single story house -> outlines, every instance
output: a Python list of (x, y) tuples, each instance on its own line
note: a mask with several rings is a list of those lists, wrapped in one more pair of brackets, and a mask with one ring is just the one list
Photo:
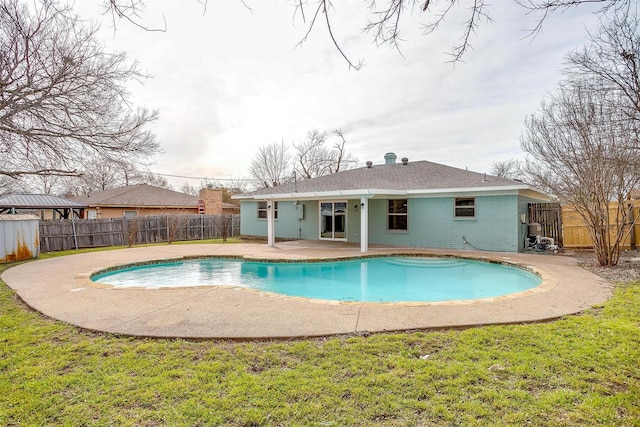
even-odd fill
[(233, 196), (240, 201), (241, 235), (267, 237), (268, 245), (274, 245), (276, 238), (294, 239), (333, 240), (360, 243), (361, 252), (367, 252), (369, 243), (405, 246), (516, 252), (525, 248), (529, 204), (549, 201), (549, 196), (518, 180), (506, 179), (426, 161), (409, 162), (406, 157), (398, 164), (394, 153), (386, 153), (384, 165), (368, 163), (365, 167), (345, 171), (313, 179), (299, 181)]
[(237, 213), (237, 206), (232, 204), (223, 202), (222, 197), (222, 190), (207, 188), (200, 190), (199, 196), (195, 196), (145, 184), (139, 184), (109, 189), (71, 198), (71, 200), (88, 206), (85, 212), (85, 219), (128, 217), (133, 217), (151, 215), (178, 214), (209, 214), (214, 215)]

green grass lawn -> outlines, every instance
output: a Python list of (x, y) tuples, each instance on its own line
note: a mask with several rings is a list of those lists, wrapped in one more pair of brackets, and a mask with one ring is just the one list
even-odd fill
[[(314, 426), (375, 425), (408, 426), (431, 425), (640, 426), (640, 283), (618, 284), (613, 299), (578, 316), (571, 316), (551, 323), (487, 327), (457, 331), (425, 332), (269, 342), (236, 342), (142, 339), (87, 332), (42, 316), (21, 304), (14, 293), (0, 280), (0, 425), (89, 425), (284, 426), (307, 425)], [(1, 272), (11, 265), (0, 265)]]

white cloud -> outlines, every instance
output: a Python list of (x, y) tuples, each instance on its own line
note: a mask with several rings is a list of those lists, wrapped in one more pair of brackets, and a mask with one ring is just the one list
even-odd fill
[[(403, 36), (408, 39), (401, 47), (404, 57), (385, 46), (377, 48), (369, 35), (359, 32), (366, 22), (366, 10), (361, 2), (334, 1), (333, 29), (345, 52), (355, 61), (363, 57), (367, 65), (360, 71), (349, 70), (320, 22), (305, 43), (295, 47), (307, 31), (301, 20), (293, 21), (294, 8), (290, 4), (262, 1), (248, 2), (251, 12), (238, 0), (209, 2), (206, 13), (197, 1), (153, 1), (143, 18), (151, 26), (161, 23), (163, 14), (169, 26), (166, 33), (146, 32), (120, 21), (114, 34), (105, 20), (101, 34), (110, 48), (127, 51), (155, 78), (133, 89), (136, 103), (160, 110), (160, 119), (152, 126), (165, 151), (153, 168), (158, 173), (222, 178), (244, 176), (258, 145), (279, 141), (300, 141), (311, 128), (330, 131), (341, 128), (345, 133), (350, 151), (362, 161), (382, 162), (384, 153), (390, 150), (414, 160), (428, 160), (486, 172), (493, 161), (519, 156), (519, 138), (525, 116), (535, 111), (544, 93), (555, 88), (565, 53), (583, 44), (587, 28), (597, 23), (591, 9), (584, 6), (551, 16), (535, 40), (521, 40), (535, 23), (515, 2), (497, 2), (491, 6), (492, 23), (482, 25), (472, 40), (473, 49), (465, 57), (465, 62), (452, 66), (446, 54), (461, 34), (466, 8), (457, 9), (438, 32), (422, 37), (418, 11), (403, 21)], [(77, 4), (82, 17), (100, 18), (96, 5)], [(177, 188), (186, 180), (170, 179)]]

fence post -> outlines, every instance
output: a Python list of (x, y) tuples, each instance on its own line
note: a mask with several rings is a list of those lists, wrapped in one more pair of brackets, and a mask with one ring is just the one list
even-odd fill
[(72, 223), (72, 228), (74, 240), (74, 244), (76, 251), (78, 248), (78, 244), (77, 235), (74, 218), (73, 214), (71, 219)]
[(234, 237), (236, 236), (235, 230), (236, 228), (235, 222), (236, 222), (235, 214), (232, 214), (231, 218), (231, 236)]

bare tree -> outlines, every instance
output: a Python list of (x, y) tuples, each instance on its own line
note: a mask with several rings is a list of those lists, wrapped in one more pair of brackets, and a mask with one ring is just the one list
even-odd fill
[(249, 170), (249, 174), (258, 181), (261, 187), (273, 187), (290, 181), (292, 176), (291, 159), (288, 149), (283, 140), (282, 142), (269, 144), (260, 146), (257, 153), (251, 163)]
[(299, 144), (292, 144), (296, 150), (294, 167), (297, 174), (303, 179), (309, 179), (331, 174), (348, 169), (356, 164), (357, 160), (346, 151), (346, 141), (343, 134), (339, 129), (334, 132), (339, 139), (330, 149), (326, 145), (328, 138), (327, 132), (321, 132), (317, 130), (312, 130), (307, 133), (307, 139)]
[(526, 169), (539, 185), (554, 193), (575, 209), (589, 227), (599, 265), (616, 266), (620, 253), (620, 245), (632, 230), (634, 222), (627, 197), (640, 183), (640, 25), (637, 8), (624, 0), (614, 5), (609, 2), (606, 11), (612, 11), (610, 21), (602, 26), (596, 34), (590, 34), (590, 42), (587, 47), (569, 54), (565, 71), (569, 81), (562, 85), (558, 94), (542, 105), (541, 111), (526, 122), (527, 130), (522, 140), (522, 147), (532, 156)]
[[(270, 187), (280, 185), (296, 179), (309, 179), (331, 174), (348, 169), (358, 162), (346, 149), (346, 140), (341, 130), (336, 130), (335, 134), (340, 140), (331, 147), (327, 147), (328, 136), (327, 132), (321, 132), (317, 130), (307, 132), (307, 140), (293, 145), (296, 152), (292, 157), (289, 153), (289, 148), (284, 142), (265, 145), (260, 147), (250, 166), (249, 174), (258, 181), (260, 187)], [(246, 181), (243, 186), (236, 188), (241, 192), (246, 189)]]
[(192, 186), (185, 182), (180, 188), (179, 191), (185, 194), (193, 196), (197, 196), (199, 193), (200, 188), (193, 186)]
[(123, 185), (122, 172), (120, 165), (93, 160), (89, 162), (83, 170), (81, 176), (77, 178), (73, 177), (67, 178), (70, 187), (74, 186), (77, 189), (73, 192), (78, 195), (107, 190), (107, 189), (119, 187)]
[(64, 177), (56, 190), (60, 193), (66, 194), (81, 195), (129, 185), (143, 184), (147, 184), (163, 188), (169, 188), (168, 181), (164, 178), (147, 171), (136, 169), (135, 165), (127, 164), (120, 162), (114, 162), (106, 163), (95, 159), (86, 163), (81, 171), (80, 177)]
[(221, 238), (222, 238), (223, 242), (227, 242), (231, 228), (233, 223), (233, 219), (232, 215), (224, 214), (215, 216), (217, 217), (214, 220), (215, 226), (220, 234)]
[(58, 187), (59, 187), (61, 178), (63, 178), (59, 176), (41, 175), (37, 175), (33, 177), (33, 181), (38, 183), (36, 188), (41, 189), (38, 193), (47, 194), (55, 194)]
[[(163, 15), (163, 23), (162, 27), (151, 27), (142, 23), (142, 16), (146, 8), (145, 3), (141, 0), (105, 0), (105, 13), (110, 13), (112, 16), (112, 20), (115, 28), (118, 19), (123, 19), (137, 27), (147, 31), (155, 31), (164, 32), (167, 28), (166, 20)], [(206, 4), (206, 0), (204, 0), (205, 6)]]
[(599, 84), (593, 85), (591, 81), (574, 81), (563, 84), (556, 94), (543, 101), (539, 112), (527, 119), (525, 132), (521, 140), (522, 147), (529, 155), (527, 173), (544, 188), (548, 189), (562, 201), (572, 206), (587, 224), (599, 264), (603, 266), (615, 266), (619, 260), (620, 246), (632, 228), (633, 221), (626, 197), (640, 182), (640, 145), (638, 137), (638, 123), (628, 119), (623, 109), (611, 107), (623, 103), (623, 95), (618, 91), (604, 91)]
[(522, 179), (523, 175), (522, 166), (520, 160), (514, 158), (504, 161), (496, 161), (491, 164), (490, 173), (492, 175), (504, 178), (513, 179)]
[(588, 78), (602, 90), (619, 92), (621, 99), (616, 98), (614, 108), (623, 108), (630, 119), (635, 120), (640, 120), (640, 20), (637, 9), (616, 9), (609, 24), (602, 26), (598, 32), (589, 35), (590, 42), (588, 46), (569, 55), (565, 72), (573, 78)]
[(25, 192), (25, 188), (27, 187), (24, 183), (19, 180), (5, 176), (0, 176), (0, 195), (10, 194), (15, 193), (21, 193)]
[(124, 181), (123, 185), (133, 185), (146, 184), (162, 188), (169, 188), (169, 184), (166, 178), (163, 177), (146, 170), (141, 170), (130, 164), (128, 165), (124, 165), (122, 172), (122, 176)]
[(129, 248), (133, 247), (138, 239), (138, 234), (140, 231), (140, 224), (137, 218), (125, 218), (125, 225), (127, 232), (126, 237), (127, 235), (127, 244)]
[(221, 183), (221, 187), (227, 190), (229, 194), (229, 200), (223, 200), (232, 203), (236, 202), (232, 200), (231, 201), (230, 196), (235, 194), (239, 194), (243, 193), (247, 191), (249, 185), (249, 181), (245, 179), (239, 178), (232, 178), (227, 179)]
[[(363, 2), (363, 7), (368, 8), (370, 18), (360, 27), (373, 36), (374, 41), (378, 46), (387, 45), (399, 50), (403, 40), (402, 33), (404, 17), (417, 12), (425, 16), (422, 29), (425, 35), (436, 32), (452, 14), (455, 8), (462, 7), (466, 9), (466, 16), (461, 23), (462, 29), (457, 41), (451, 46), (450, 55), (453, 62), (460, 61), (472, 47), (471, 42), (481, 25), (492, 22), (490, 11), (492, 6), (488, 0), (370, 0)], [(294, 20), (301, 20), (308, 28), (300, 44), (305, 42), (315, 27), (324, 26), (333, 44), (350, 68), (359, 69), (364, 65), (362, 60), (354, 61), (349, 53), (345, 52), (337, 37), (331, 17), (338, 13), (337, 8), (332, 0), (295, 0), (291, 2), (294, 7)], [(598, 13), (602, 15), (627, 9), (633, 4), (633, 0), (511, 0), (523, 8), (524, 14), (535, 16), (535, 22), (532, 28), (525, 34), (533, 37), (540, 32), (549, 14), (560, 13), (580, 5), (598, 3), (602, 5)], [(106, 10), (113, 15), (114, 27), (117, 19), (122, 19), (148, 31), (166, 31), (166, 21), (163, 26), (153, 27), (144, 24), (144, 2), (140, 0), (104, 0)], [(198, 0), (206, 11), (208, 0)], [(250, 10), (243, 0), (239, 0)]]
[[(399, 50), (401, 40), (400, 24), (402, 16), (408, 10), (412, 12), (417, 9), (424, 13), (428, 13), (430, 17), (423, 25), (423, 33), (427, 35), (437, 31), (453, 8), (459, 5), (458, 0), (450, 0), (444, 1), (444, 6), (440, 9), (436, 9), (438, 0), (391, 0), (382, 8), (377, 10), (375, 1), (371, 1), (370, 8), (374, 17), (365, 27), (365, 31), (373, 34), (375, 42), (379, 45), (390, 45)], [(489, 4), (484, 0), (469, 0), (467, 20), (463, 23), (463, 29), (458, 43), (453, 45), (450, 53), (453, 61), (459, 61), (471, 47), (471, 39), (481, 24), (493, 21), (489, 14)]]
[(222, 202), (227, 203), (236, 204), (237, 202), (231, 198), (233, 195), (247, 192), (248, 184), (247, 180), (236, 178), (227, 178), (219, 180), (213, 179), (205, 181), (201, 184), (201, 188), (213, 188), (222, 191)]
[(232, 178), (218, 179), (212, 178), (201, 181), (200, 186), (198, 187), (189, 185), (188, 183), (183, 184), (179, 191), (183, 193), (195, 196), (199, 195), (201, 189), (208, 188), (213, 188), (222, 191), (222, 201), (226, 203), (237, 203), (231, 197), (232, 195), (246, 192), (248, 188), (248, 180), (239, 178)]
[[(371, 17), (364, 27), (364, 31), (372, 34), (377, 45), (388, 45), (399, 50), (402, 39), (401, 33), (403, 18), (406, 14), (419, 13), (426, 15), (423, 25), (423, 34), (428, 35), (437, 31), (457, 6), (466, 7), (467, 12), (458, 41), (451, 48), (450, 55), (453, 62), (460, 61), (472, 47), (471, 40), (481, 25), (492, 22), (490, 14), (490, 3), (484, 0), (387, 0), (383, 2), (371, 0), (367, 4)], [(533, 28), (527, 34), (534, 37), (542, 28), (543, 24), (550, 13), (566, 10), (584, 4), (598, 2), (602, 4), (601, 15), (613, 10), (625, 10), (634, 0), (512, 0), (521, 6), (527, 15), (535, 15), (537, 19)], [(334, 45), (352, 68), (359, 69), (362, 65), (362, 61), (354, 64), (335, 39), (329, 14), (333, 7), (332, 0), (297, 0), (294, 4), (303, 21), (307, 23), (306, 9), (311, 9), (313, 12), (308, 23), (308, 34), (319, 20), (318, 15), (324, 15), (324, 23)]]
[(0, 175), (15, 177), (26, 175), (77, 175), (88, 159), (99, 159), (105, 162), (140, 162), (160, 151), (154, 135), (144, 128), (156, 118), (156, 113), (131, 106), (126, 86), (133, 80), (139, 80), (147, 76), (139, 72), (136, 63), (129, 64), (124, 53), (106, 53), (95, 36), (97, 29), (84, 27), (68, 6), (59, 5), (55, 0), (40, 0), (29, 6), (18, 0), (0, 0)]
[(186, 230), (189, 222), (189, 217), (190, 216), (178, 213), (175, 213), (166, 215), (167, 235), (167, 243), (170, 244), (174, 242), (178, 236), (180, 230)]

